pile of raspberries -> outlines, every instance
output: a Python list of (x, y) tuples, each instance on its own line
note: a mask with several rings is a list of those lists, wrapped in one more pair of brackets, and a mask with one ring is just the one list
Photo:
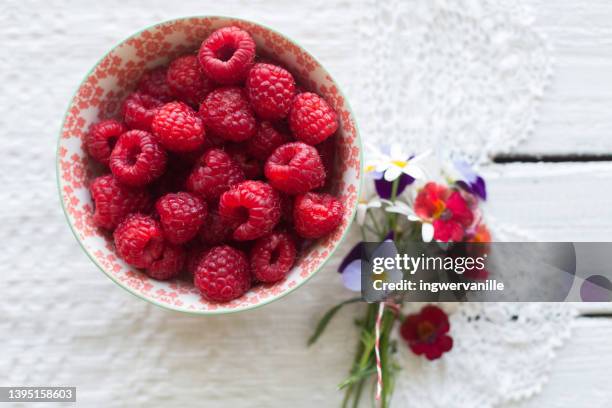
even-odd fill
[(256, 56), (256, 45), (249, 33), (237, 27), (225, 27), (214, 32), (203, 42), (197, 54), (184, 56), (144, 74), (133, 93), (122, 104), (122, 120), (104, 120), (92, 126), (84, 142), (90, 156), (111, 171), (91, 181), (90, 190), (95, 208), (93, 219), (97, 226), (112, 232), (117, 254), (128, 264), (160, 281), (187, 275), (208, 301), (226, 302), (241, 296), (255, 284), (276, 282), (286, 278), (306, 240), (317, 239), (330, 233), (340, 224), (344, 209), (340, 200), (323, 192), (333, 159), (334, 135), (338, 127), (337, 114), (321, 96), (300, 90), (289, 70)]

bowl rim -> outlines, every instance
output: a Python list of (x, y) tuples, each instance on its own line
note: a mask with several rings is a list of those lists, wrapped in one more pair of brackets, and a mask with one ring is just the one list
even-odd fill
[(231, 309), (211, 310), (191, 310), (172, 305), (164, 304), (153, 299), (148, 298), (137, 291), (125, 285), (108, 272), (97, 261), (87, 248), (79, 236), (70, 219), (64, 201), (62, 190), (62, 181), (60, 169), (60, 150), (64, 126), (72, 103), (79, 90), (96, 68), (109, 54), (129, 40), (138, 36), (144, 32), (162, 25), (197, 18), (209, 18), (239, 21), (260, 26), (283, 37), (298, 47), (312, 58), (327, 74), (344, 100), (346, 108), (349, 112), (355, 126), (355, 138), (359, 151), (359, 171), (357, 179), (357, 198), (361, 192), (361, 177), (363, 177), (363, 147), (356, 117), (348, 100), (337, 82), (327, 68), (323, 68), (323, 64), (313, 55), (292, 38), (262, 23), (241, 18), (219, 15), (193, 15), (166, 20), (146, 26), (116, 43), (104, 53), (86, 73), (78, 84), (69, 101), (60, 125), (56, 149), (56, 183), (60, 200), (60, 204), (67, 223), (72, 233), (82, 250), (98, 269), (114, 283), (137, 298), (145, 301), (165, 310), (196, 316), (202, 316), (232, 314), (256, 309), (281, 299), (300, 288), (321, 271), (335, 253), (348, 234), (357, 211), (358, 199), (353, 207), (349, 219), (349, 224), (332, 249), (315, 271), (292, 287), (264, 301), (251, 305)]

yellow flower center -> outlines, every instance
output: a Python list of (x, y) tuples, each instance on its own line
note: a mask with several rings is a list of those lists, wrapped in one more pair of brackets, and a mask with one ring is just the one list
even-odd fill
[(408, 161), (394, 160), (392, 160), (391, 163), (396, 166), (400, 168), (403, 168), (407, 166), (408, 165)]
[(445, 204), (443, 200), (435, 200), (434, 205), (435, 209), (433, 213), (433, 218), (436, 219), (440, 218), (441, 216), (444, 212), (446, 208)]
[(380, 274), (372, 274), (372, 282), (380, 281), (382, 282), (386, 282), (388, 281), (388, 277), (386, 271), (384, 271)]
[(367, 165), (365, 168), (365, 172), (371, 172), (375, 170), (375, 166), (373, 165)]

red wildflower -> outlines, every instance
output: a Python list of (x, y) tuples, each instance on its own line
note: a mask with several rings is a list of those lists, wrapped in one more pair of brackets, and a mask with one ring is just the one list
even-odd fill
[(491, 237), (490, 233), (488, 229), (485, 225), (481, 223), (476, 228), (474, 233), (469, 238), (466, 242), (477, 243), (487, 243), (491, 242)]
[(452, 241), (457, 242), (463, 239), (466, 230), (473, 222), (474, 216), (466, 201), (459, 191), (453, 190), (445, 186), (437, 184), (433, 182), (429, 182), (419, 192), (415, 200), (414, 207), (416, 214), (420, 217), (428, 221), (432, 222), (434, 229), (434, 239), (444, 242)]
[(401, 326), (400, 331), (401, 336), (405, 340), (412, 351), (418, 355), (424, 354), (428, 360), (434, 360), (441, 357), (442, 354), (451, 350), (453, 346), (453, 338), (447, 335), (450, 328), (448, 317), (444, 311), (438, 307), (433, 305), (427, 305), (421, 309), (420, 313), (407, 316)]
[[(489, 244), (491, 241), (491, 236), (487, 227), (481, 223), (476, 228), (473, 233), (468, 236), (466, 240), (465, 248), (468, 256), (475, 258), (478, 257), (486, 257), (489, 252)], [(464, 276), (467, 278), (477, 280), (484, 280), (488, 278), (489, 274), (488, 269), (479, 269), (475, 267), (465, 271)]]

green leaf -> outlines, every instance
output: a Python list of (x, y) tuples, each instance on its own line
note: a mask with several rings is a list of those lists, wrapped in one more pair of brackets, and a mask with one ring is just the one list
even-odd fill
[(362, 331), (360, 339), (366, 349), (372, 349), (375, 343), (375, 334), (370, 332), (364, 331)]
[(360, 380), (370, 376), (376, 372), (376, 367), (372, 366), (358, 371), (347, 378), (338, 385), (338, 389), (342, 389)]
[(319, 322), (314, 333), (308, 340), (308, 346), (309, 346), (316, 342), (327, 326), (336, 313), (345, 305), (352, 303), (358, 302), (363, 300), (360, 298), (351, 298), (336, 305), (326, 312)]

